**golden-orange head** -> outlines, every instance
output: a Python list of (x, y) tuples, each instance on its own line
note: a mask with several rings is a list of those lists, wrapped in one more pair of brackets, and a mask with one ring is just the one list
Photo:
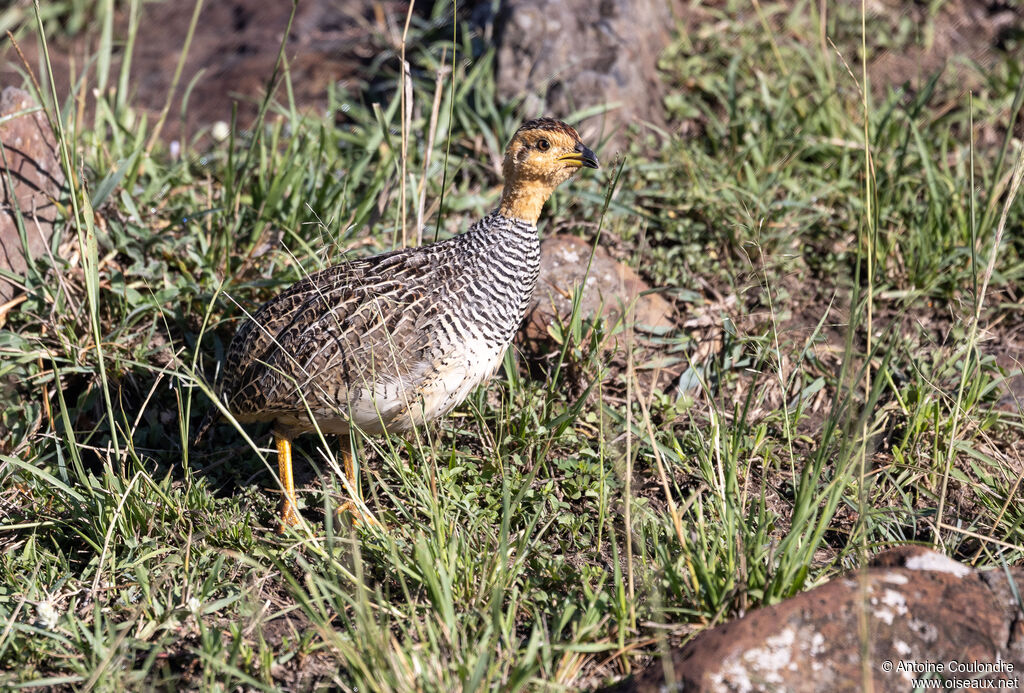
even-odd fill
[(536, 224), (541, 208), (556, 187), (569, 178), (582, 167), (598, 169), (599, 165), (595, 153), (583, 143), (577, 131), (566, 123), (550, 118), (540, 118), (524, 122), (513, 136), (506, 149), (503, 165), (505, 185), (499, 210), (502, 215)]

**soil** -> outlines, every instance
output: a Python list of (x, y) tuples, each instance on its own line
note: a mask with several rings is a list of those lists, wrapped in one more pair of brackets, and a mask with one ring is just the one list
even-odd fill
[[(244, 126), (252, 122), (268, 84), (272, 83), (279, 49), (287, 28), (291, 4), (237, 0), (204, 4), (170, 109), (176, 125), (166, 128), (166, 139), (175, 139), (221, 121), (230, 122), (234, 104), (238, 105), (238, 122)], [(324, 111), (330, 86), (359, 96), (372, 76), (373, 65), (389, 60), (397, 64), (395, 49), (399, 44), (407, 4), (394, 0), (311, 1), (298, 3), (286, 50), (294, 101), (299, 110)], [(983, 65), (1024, 40), (1024, 10), (1012, 3), (983, 0), (950, 0), (940, 4), (929, 22), (930, 3), (875, 0), (868, 4), (869, 13), (894, 29), (908, 22), (914, 27), (933, 27), (929, 34), (917, 29), (911, 45), (895, 50), (882, 49), (871, 57), (870, 73), (875, 88), (905, 87), (913, 91), (938, 70), (946, 69), (968, 77), (979, 73), (964, 69), (971, 62)], [(132, 57), (133, 90), (131, 101), (154, 119), (164, 107), (192, 16), (194, 3), (145, 2)], [(51, 35), (49, 49), (60, 97), (69, 94), (70, 75), (80, 73), (98, 44), (95, 35), (65, 37)], [(20, 86), (22, 63), (8, 41), (0, 49), (0, 85)], [(705, 8), (674, 2), (674, 16), (685, 26), (714, 19)], [(118, 71), (129, 19), (122, 14), (115, 28), (115, 61), (112, 75)], [(31, 33), (23, 30), (20, 44), (30, 67), (38, 66), (38, 47)], [(488, 16), (489, 1), (480, 0), (463, 5), (466, 14)], [(185, 123), (179, 120), (184, 92), (189, 91)], [(417, 12), (428, 13), (430, 3), (417, 3)], [(493, 36), (493, 27), (482, 27), (482, 36)], [(642, 72), (653, 72), (653, 65), (637, 67)], [(703, 5), (713, 7), (725, 3), (711, 2)], [(964, 89), (977, 86), (964, 81)]]
[[(170, 107), (171, 118), (162, 134), (168, 140), (187, 138), (219, 121), (230, 122), (236, 104), (238, 124), (244, 128), (253, 122), (268, 86), (280, 82), (274, 70), (293, 4), (250, 0), (204, 3)], [(285, 50), (296, 107), (305, 111), (324, 111), (329, 88), (358, 95), (363, 91), (371, 63), (387, 51), (387, 43), (396, 41), (396, 22), (404, 18), (404, 4), (395, 0), (380, 2), (357, 0), (343, 3), (321, 1), (298, 3)], [(144, 4), (131, 60), (132, 90), (129, 102), (148, 115), (152, 126), (166, 103), (189, 28), (195, 3), (155, 2)], [(80, 73), (88, 55), (96, 53), (97, 39), (94, 35), (64, 36), (49, 36), (49, 50), (59, 98), (67, 98), (72, 75)], [(8, 40), (0, 51), (0, 85), (21, 85), (22, 62)], [(127, 15), (120, 13), (115, 30), (115, 52), (111, 75), (118, 75), (130, 24)], [(38, 66), (39, 48), (32, 34), (24, 31), (19, 43), (29, 66)], [(186, 93), (188, 98), (185, 120), (179, 118)], [(288, 99), (283, 91), (276, 95), (281, 102)]]

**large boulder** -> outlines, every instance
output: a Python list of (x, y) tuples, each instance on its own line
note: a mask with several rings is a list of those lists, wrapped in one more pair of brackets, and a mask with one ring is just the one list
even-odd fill
[[(663, 122), (660, 81), (656, 69), (658, 55), (669, 44), (675, 24), (670, 6), (665, 0), (566, 0), (560, 3), (541, 0), (504, 0), (494, 23), (497, 47), (497, 84), (500, 98), (507, 100), (525, 95), (523, 112), (525, 116), (550, 115), (564, 117), (582, 108), (609, 105), (614, 107), (604, 115), (602, 133), (611, 135), (622, 126), (641, 121)], [(588, 119), (586, 128), (595, 127), (594, 121)]]
[(880, 554), (867, 568), (846, 574), (812, 590), (706, 631), (671, 655), (671, 667), (659, 662), (643, 673), (608, 690), (624, 692), (685, 691), (763, 691), (820, 692), (873, 690), (878, 693), (914, 690), (914, 682), (929, 678), (948, 681), (948, 688), (1018, 687), (1024, 677), (1024, 613), (1015, 594), (1024, 584), (1024, 568), (981, 572), (922, 547), (904, 547)]
[[(54, 201), (60, 196), (64, 181), (55, 139), (46, 117), (29, 94), (15, 87), (6, 87), (0, 95), (0, 141), (5, 159), (0, 159), (0, 173), (2, 192), (0, 220), (0, 268), (23, 276), (28, 266), (28, 259), (44, 255), (52, 237), (57, 211)], [(11, 301), (19, 290), (19, 284), (0, 276), (0, 304)], [(17, 225), (20, 212), (25, 235), (24, 241)]]

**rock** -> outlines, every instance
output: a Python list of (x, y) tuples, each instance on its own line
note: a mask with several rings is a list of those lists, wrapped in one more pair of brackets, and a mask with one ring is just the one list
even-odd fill
[(669, 4), (662, 0), (575, 0), (553, 3), (546, 0), (504, 0), (495, 21), (495, 37), (497, 45), (497, 83), (500, 99), (507, 100), (526, 95), (522, 112), (525, 116), (548, 115), (565, 117), (582, 108), (615, 103), (616, 107), (604, 115), (603, 134), (614, 133), (618, 128), (639, 121), (663, 122), (661, 103), (661, 84), (655, 68), (659, 54), (669, 43), (674, 23)]
[[(1002, 570), (981, 572), (922, 547), (905, 547), (880, 554), (866, 570), (854, 571), (807, 592), (704, 632), (672, 655), (672, 683), (666, 687), (665, 668), (659, 662), (635, 678), (613, 686), (609, 691), (827, 691), (870, 690), (863, 678), (870, 675), (875, 692), (912, 690), (914, 679), (942, 677), (958, 688), (971, 680), (1021, 680), (1024, 676), (1024, 615)], [(1018, 588), (1024, 583), (1024, 567), (1009, 570)]]
[(591, 251), (591, 243), (578, 237), (567, 235), (557, 235), (546, 239), (541, 243), (541, 268), (533, 301), (520, 337), (521, 344), (532, 353), (544, 353), (551, 340), (549, 326), (569, 322), (572, 310), (572, 298), (576, 285), (584, 285), (580, 309), (582, 317), (587, 318), (601, 314), (610, 329), (619, 319), (635, 298), (635, 308), (629, 313), (635, 330), (642, 332), (660, 331), (673, 327), (672, 305), (658, 294), (639, 295), (651, 288), (633, 269), (611, 257), (605, 248), (598, 245), (588, 275), (587, 266)]
[[(2, 181), (2, 213), (0, 217), (0, 268), (23, 276), (28, 266), (25, 254), (26, 245), (22, 241), (18, 228), (16, 210), (20, 210), (24, 224), (28, 253), (32, 258), (44, 255), (51, 239), (57, 211), (53, 201), (60, 195), (64, 180), (55, 139), (43, 111), (25, 112), (38, 106), (29, 94), (17, 88), (6, 87), (0, 95), (0, 141), (3, 145), (6, 167), (0, 159), (0, 177)], [(0, 277), (0, 304), (10, 301), (18, 291), (18, 285)]]

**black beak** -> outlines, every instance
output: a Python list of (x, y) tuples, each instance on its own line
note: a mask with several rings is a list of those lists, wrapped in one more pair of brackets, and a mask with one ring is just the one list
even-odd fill
[(593, 151), (580, 142), (576, 145), (575, 149), (580, 155), (583, 166), (595, 169), (599, 169), (599, 165), (598, 160)]

